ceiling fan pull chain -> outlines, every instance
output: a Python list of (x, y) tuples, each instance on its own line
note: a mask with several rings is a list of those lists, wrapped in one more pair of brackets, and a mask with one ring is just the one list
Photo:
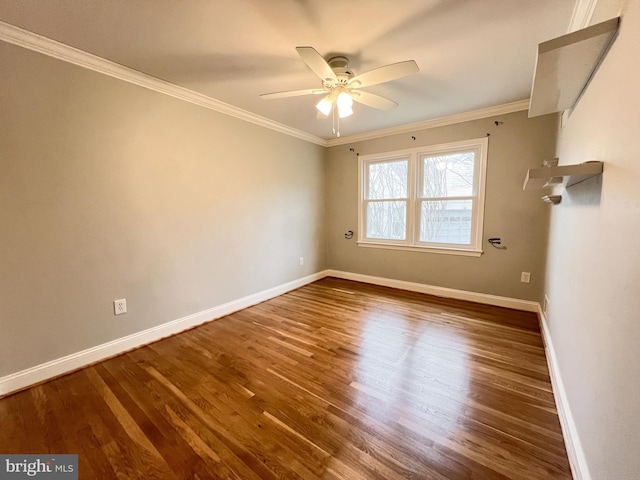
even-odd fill
[(332, 132), (335, 136), (336, 132), (336, 115), (335, 108), (332, 108), (331, 115), (332, 113)]
[(384, 97), (360, 89), (399, 79), (418, 72), (419, 68), (414, 60), (408, 60), (388, 65), (357, 75), (349, 67), (349, 58), (342, 56), (332, 56), (328, 61), (311, 46), (297, 46), (296, 50), (302, 60), (322, 81), (322, 88), (276, 92), (259, 95), (265, 99), (271, 99), (291, 97), (306, 95), (324, 95), (323, 99), (316, 104), (316, 108), (326, 117), (331, 110), (333, 125), (332, 133), (340, 138), (339, 119), (347, 117), (353, 114), (352, 105), (354, 101), (379, 110), (388, 110), (397, 107), (397, 103)]

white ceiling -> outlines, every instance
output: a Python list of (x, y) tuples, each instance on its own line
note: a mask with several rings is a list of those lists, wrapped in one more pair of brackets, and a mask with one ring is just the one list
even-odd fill
[(356, 74), (399, 61), (414, 59), (422, 70), (416, 75), (366, 89), (400, 103), (396, 109), (382, 112), (359, 104), (354, 105), (354, 115), (341, 121), (342, 136), (359, 134), (527, 99), (531, 89), (537, 44), (566, 33), (576, 0), (136, 0), (1, 0), (0, 20), (206, 95), (213, 98), (321, 138), (331, 139), (331, 120), (316, 118), (316, 95), (263, 101), (258, 94), (279, 91), (320, 87), (320, 81), (297, 56), (295, 46), (312, 46), (327, 58), (336, 54), (347, 55)]

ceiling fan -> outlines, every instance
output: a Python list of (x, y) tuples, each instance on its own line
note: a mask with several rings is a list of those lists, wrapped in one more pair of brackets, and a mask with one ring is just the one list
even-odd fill
[[(297, 52), (310, 69), (322, 79), (322, 88), (278, 92), (259, 95), (264, 99), (272, 99), (308, 95), (325, 95), (316, 105), (319, 112), (326, 116), (333, 112), (334, 127), (333, 131), (339, 138), (339, 119), (347, 117), (353, 114), (352, 106), (354, 101), (381, 110), (389, 110), (397, 106), (396, 102), (381, 96), (360, 89), (401, 78), (420, 71), (414, 59), (388, 65), (357, 75), (349, 68), (349, 59), (343, 56), (334, 56), (327, 61), (311, 46), (296, 47)], [(336, 120), (338, 124), (338, 128), (336, 133)]]

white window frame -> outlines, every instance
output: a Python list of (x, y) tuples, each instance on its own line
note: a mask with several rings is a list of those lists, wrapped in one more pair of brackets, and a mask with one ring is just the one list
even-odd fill
[[(488, 137), (377, 154), (359, 156), (358, 173), (358, 237), (357, 244), (362, 247), (369, 247), (471, 256), (481, 256), (482, 249), (488, 142)], [(449, 153), (466, 152), (471, 150), (475, 152), (474, 178), (472, 195), (468, 197), (441, 197), (448, 200), (471, 199), (473, 203), (471, 219), (471, 240), (469, 245), (451, 244), (427, 242), (420, 242), (420, 203), (426, 199), (419, 196), (421, 189), (423, 157)], [(367, 205), (371, 202), (365, 195), (367, 191), (369, 166), (374, 163), (394, 161), (408, 159), (408, 172), (406, 222), (405, 240), (397, 240), (373, 238), (366, 238), (367, 227), (366, 220)], [(388, 201), (405, 199), (385, 199)]]

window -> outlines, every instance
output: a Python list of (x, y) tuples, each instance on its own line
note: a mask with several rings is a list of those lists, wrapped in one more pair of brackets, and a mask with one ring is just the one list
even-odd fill
[(486, 159), (488, 142), (487, 138), (376, 155), (359, 156), (359, 246), (394, 248), (471, 255), (481, 255)]

